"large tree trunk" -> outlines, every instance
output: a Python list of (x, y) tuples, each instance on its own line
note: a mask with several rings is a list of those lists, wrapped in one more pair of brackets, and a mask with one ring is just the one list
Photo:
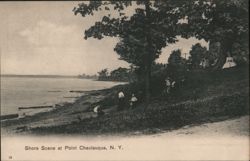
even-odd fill
[(150, 95), (151, 91), (150, 93), (150, 87), (151, 73), (151, 64), (153, 63), (148, 63), (147, 66), (145, 74), (145, 90), (146, 94), (145, 92), (146, 96), (145, 94), (146, 98), (146, 103), (148, 104), (149, 103), (151, 94)]
[(145, 3), (146, 20), (147, 19), (145, 26), (146, 28), (145, 31), (146, 29), (147, 47), (147, 52), (148, 52), (146, 56), (146, 63), (145, 80), (145, 92), (146, 100), (146, 104), (148, 104), (150, 100), (150, 84), (151, 74), (152, 58), (152, 45), (150, 23), (151, 25), (150, 18), (150, 1), (148, 0)]

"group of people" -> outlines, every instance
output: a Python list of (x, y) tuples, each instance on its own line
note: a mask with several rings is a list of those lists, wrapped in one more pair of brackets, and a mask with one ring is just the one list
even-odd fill
[[(121, 111), (127, 108), (128, 104), (130, 109), (134, 109), (136, 107), (138, 100), (134, 93), (133, 95), (132, 93), (130, 100), (129, 98), (129, 102), (127, 102), (128, 98), (127, 100), (123, 91), (119, 91), (121, 92), (118, 92), (118, 102), (117, 111)], [(171, 91), (176, 85), (176, 81), (172, 79), (169, 77), (168, 76), (165, 80), (165, 86), (164, 93), (168, 95)], [(99, 105), (94, 108), (94, 112), (97, 113), (98, 116), (101, 116), (105, 114), (100, 105)], [(185, 79), (186, 78), (182, 78), (179, 83), (179, 85), (184, 83)]]
[[(126, 101), (125, 95), (121, 90), (118, 94), (118, 105), (117, 110), (120, 111), (124, 110), (125, 109), (127, 104)], [(130, 98), (129, 103), (130, 109), (134, 109), (136, 107), (138, 99), (137, 98), (134, 93), (133, 95), (132, 93), (131, 100)], [(103, 110), (100, 106), (101, 105), (98, 105), (94, 107), (93, 111), (95, 114), (96, 112), (98, 117), (103, 115), (105, 114)]]
[(165, 88), (165, 93), (168, 94), (169, 94), (171, 89), (175, 87), (176, 82), (173, 80), (171, 80), (168, 76), (165, 80), (166, 90)]
[[(179, 77), (176, 81), (176, 78), (175, 80), (169, 77), (168, 76), (165, 80), (165, 90), (164, 88), (163, 92), (164, 95), (168, 95), (174, 91), (176, 91), (177, 89), (177, 91), (185, 86), (186, 80), (185, 76), (181, 76), (183, 77)], [(174, 89), (176, 90), (173, 90)]]
[[(124, 93), (121, 91), (118, 93), (118, 106), (117, 110), (120, 111), (124, 110), (126, 107), (126, 101)], [(129, 105), (131, 109), (134, 109), (136, 106), (138, 100), (135, 95), (136, 94), (132, 94), (131, 99), (129, 101)]]

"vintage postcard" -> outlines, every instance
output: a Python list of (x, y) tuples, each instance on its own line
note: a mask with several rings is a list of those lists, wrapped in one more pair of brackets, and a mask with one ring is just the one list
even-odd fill
[(131, 160), (249, 160), (249, 46), (249, 0), (164, 0), (100, 1), (6, 1), (0, 2), (0, 18), (1, 90), (1, 161), (50, 161)]

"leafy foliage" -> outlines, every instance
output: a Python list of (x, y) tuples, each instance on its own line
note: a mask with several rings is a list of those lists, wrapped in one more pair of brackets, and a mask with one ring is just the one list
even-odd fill
[(109, 72), (108, 74), (108, 69), (106, 68), (104, 69), (103, 69), (99, 72), (98, 73), (98, 80), (106, 80), (108, 78)]
[(167, 75), (171, 78), (176, 81), (179, 81), (185, 77), (187, 70), (187, 68), (186, 59), (182, 58), (181, 55), (181, 51), (179, 50), (173, 50), (168, 60), (168, 63), (166, 71)]
[(131, 81), (131, 80), (133, 73), (130, 69), (120, 67), (116, 69), (115, 69), (109, 73), (107, 67), (106, 69), (102, 69), (99, 73), (98, 71), (98, 80), (105, 81)]
[[(85, 39), (91, 37), (101, 39), (106, 36), (113, 37), (119, 37), (120, 41), (116, 45), (114, 49), (120, 56), (120, 60), (124, 60), (138, 68), (139, 68), (140, 73), (144, 73), (146, 92), (146, 97), (149, 98), (151, 71), (151, 66), (155, 59), (159, 57), (162, 48), (177, 41), (176, 37), (178, 33), (179, 20), (182, 15), (178, 7), (184, 4), (170, 0), (162, 1), (161, 0), (153, 1), (145, 0), (147, 1), (90, 1), (88, 4), (82, 3), (72, 11), (76, 14), (80, 14), (84, 17), (88, 15), (92, 15), (96, 12), (104, 9), (110, 13), (106, 16), (103, 16), (101, 21), (96, 22), (95, 24), (85, 31)], [(133, 5), (134, 13), (130, 16), (126, 16), (126, 9)]]
[[(103, 8), (110, 12), (109, 16), (103, 16), (102, 20), (98, 22), (87, 30), (85, 32), (85, 39), (91, 37), (101, 39), (105, 36), (109, 36), (112, 37), (116, 36), (120, 38), (120, 42), (116, 46), (114, 50), (120, 55), (120, 59), (124, 60), (132, 64), (142, 68), (146, 66), (148, 50), (151, 51), (151, 55), (150, 59), (152, 61), (159, 57), (162, 48), (166, 46), (168, 43), (172, 43), (176, 42), (176, 27), (178, 20), (178, 16), (177, 11), (175, 12), (177, 6), (171, 1), (161, 1), (149, 2), (150, 8), (150, 14), (147, 18), (145, 6), (146, 1), (137, 1), (134, 3), (131, 1), (110, 1), (106, 2), (98, 1), (90, 1), (89, 4), (81, 3), (78, 7), (74, 9), (75, 15), (79, 13), (84, 17), (88, 15), (93, 15), (95, 11), (99, 11)], [(135, 13), (130, 17), (126, 16), (125, 11), (126, 8), (132, 5), (138, 5), (135, 9)], [(147, 28), (150, 28), (150, 35), (152, 44), (150, 49), (148, 49)], [(116, 10), (119, 14), (118, 18), (111, 17), (111, 14)], [(161, 7), (164, 5), (166, 8)]]
[[(249, 53), (248, 46), (244, 42), (248, 42), (248, 0), (190, 0), (186, 1), (162, 0), (149, 1), (151, 0), (139, 1), (117, 1), (92, 1), (81, 3), (73, 10), (75, 14), (80, 14), (84, 17), (95, 14), (97, 12), (105, 10), (106, 15), (103, 15), (102, 19), (85, 31), (85, 39), (92, 37), (97, 39), (101, 39), (105, 37), (119, 37), (119, 41), (116, 45), (114, 49), (119, 55), (121, 60), (124, 60), (131, 64), (140, 77), (139, 80), (145, 80), (145, 89), (146, 97), (149, 98), (151, 72), (154, 60), (160, 56), (162, 48), (177, 41), (176, 35), (180, 35), (185, 38), (194, 37), (199, 39), (203, 39), (211, 44), (219, 43), (217, 53), (212, 53), (212, 50), (209, 51), (210, 54), (206, 56), (210, 63), (216, 68), (220, 68), (224, 63), (227, 55), (232, 54), (238, 58), (237, 61), (247, 61)], [(186, 71), (186, 61), (181, 59), (177, 51), (172, 57), (167, 68), (167, 73), (178, 79), (181, 74)], [(199, 51), (194, 52), (202, 52), (193, 56), (193, 65), (197, 66), (204, 54), (205, 49), (194, 49)], [(128, 16), (128, 10), (133, 10)]]
[(249, 32), (248, 21), (248, 6), (249, 0), (192, 0), (189, 5), (185, 6), (187, 23), (182, 24), (182, 35), (185, 37), (195, 36), (196, 38), (203, 39), (211, 43), (218, 42), (220, 43), (220, 54), (217, 56), (220, 60), (216, 62), (218, 68), (224, 64), (226, 56), (230, 54), (237, 54), (232, 51), (236, 49), (235, 48), (235, 44), (239, 44), (237, 46), (241, 48), (245, 51), (243, 55), (249, 55), (249, 51), (246, 51), (248, 47), (245, 45), (240, 45), (244, 42), (249, 42), (248, 36)]
[(191, 64), (191, 68), (193, 69), (197, 69), (201, 67), (201, 65), (200, 65), (203, 60), (207, 57), (208, 52), (206, 48), (207, 47), (202, 47), (200, 43), (196, 43), (198, 44), (193, 45), (190, 52), (190, 56), (189, 59)]
[(119, 67), (119, 68), (114, 70), (110, 72), (110, 78), (111, 80), (120, 81), (129, 81), (130, 73), (130, 72), (127, 68), (123, 68)]

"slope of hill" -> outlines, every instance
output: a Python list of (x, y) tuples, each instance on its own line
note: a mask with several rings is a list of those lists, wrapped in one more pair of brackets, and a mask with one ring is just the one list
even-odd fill
[(105, 106), (106, 115), (100, 117), (79, 119), (70, 123), (56, 126), (38, 127), (29, 129), (31, 133), (42, 134), (54, 133), (89, 134), (108, 134), (135, 133), (139, 131), (143, 133), (151, 133), (157, 132), (160, 130), (170, 130), (179, 128), (186, 125), (195, 124), (199, 124), (207, 122), (211, 122), (233, 118), (238, 116), (249, 115), (249, 82), (248, 69), (244, 68), (232, 68), (221, 71), (211, 72), (193, 72), (188, 75), (185, 86), (179, 90), (175, 92), (170, 96), (155, 96), (147, 106), (142, 103), (134, 110), (126, 110), (121, 112), (117, 112), (113, 109), (115, 108), (114, 95), (121, 89), (128, 89), (128, 87), (121, 86), (106, 90), (105, 97), (98, 103)]

